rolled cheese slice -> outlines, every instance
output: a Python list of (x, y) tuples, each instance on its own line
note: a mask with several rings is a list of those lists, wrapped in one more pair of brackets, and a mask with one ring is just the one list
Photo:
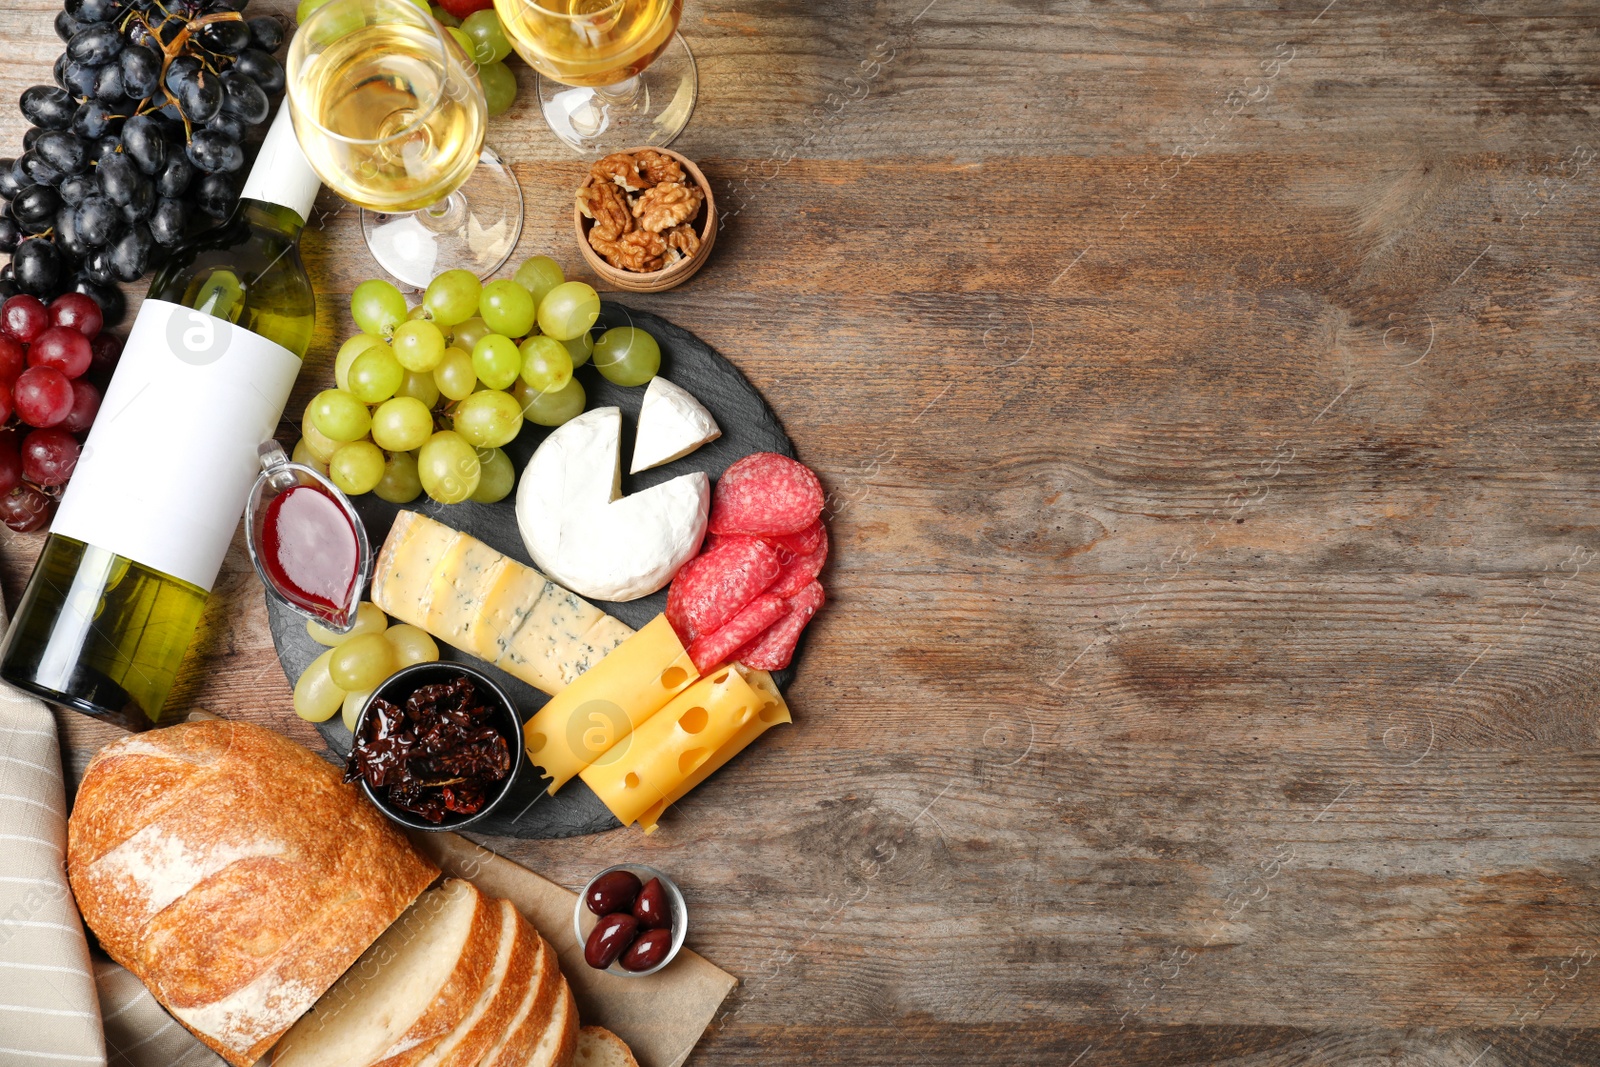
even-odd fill
[(735, 752), (730, 746), (748, 729), (750, 740), (771, 724), (783, 705), (752, 687), (733, 666), (726, 666), (688, 688), (581, 772), (582, 778), (625, 826), (639, 820), (650, 810), (665, 803), (716, 755), (728, 748), (727, 759)]
[(767, 672), (749, 670), (737, 664), (736, 669), (754, 689), (767, 698), (760, 710), (728, 741), (719, 746), (708, 759), (666, 792), (665, 796), (640, 815), (638, 820), (645, 834), (652, 834), (658, 829), (660, 820), (666, 811), (751, 744), (772, 726), (793, 721), (790, 710)]
[(662, 615), (655, 618), (551, 700), (524, 724), (525, 750), (529, 759), (552, 779), (548, 792), (554, 794), (579, 772), (633, 732), (699, 677), (699, 673), (669, 621)]

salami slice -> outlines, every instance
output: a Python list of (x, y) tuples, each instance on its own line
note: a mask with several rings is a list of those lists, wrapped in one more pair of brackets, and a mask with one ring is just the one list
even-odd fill
[(786, 602), (788, 612), (755, 640), (738, 651), (735, 658), (746, 666), (758, 670), (778, 670), (789, 666), (801, 632), (824, 603), (825, 597), (822, 585), (814, 581)]
[(828, 558), (830, 546), (829, 539), (818, 523), (819, 534), (810, 552), (803, 555), (779, 550), (778, 554), (782, 565), (778, 579), (765, 591), (787, 599), (796, 596), (819, 576)]
[(730, 466), (716, 483), (710, 511), (710, 529), (716, 533), (773, 537), (801, 533), (818, 520), (824, 505), (824, 494), (819, 480), (811, 470), (793, 459), (765, 451), (747, 456)]
[(766, 538), (770, 541), (797, 555), (804, 556), (815, 552), (819, 543), (825, 539), (826, 533), (823, 521), (819, 516), (816, 522), (799, 533)]
[(771, 546), (754, 537), (728, 536), (681, 568), (671, 584), (666, 607), (667, 618), (683, 641), (692, 642), (700, 636), (713, 634), (774, 582), (781, 571), (779, 556)]
[(761, 635), (787, 614), (788, 608), (784, 598), (763, 594), (755, 598), (718, 630), (698, 638), (689, 645), (688, 652), (697, 669), (703, 674), (729, 661), (739, 649)]

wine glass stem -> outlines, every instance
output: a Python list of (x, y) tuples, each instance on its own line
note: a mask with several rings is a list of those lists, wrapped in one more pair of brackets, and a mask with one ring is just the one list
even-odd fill
[(594, 90), (595, 96), (602, 104), (611, 107), (632, 107), (636, 102), (641, 90), (641, 81), (639, 77), (633, 76), (611, 85), (599, 87)]
[(417, 218), (425, 227), (436, 232), (445, 232), (457, 229), (463, 224), (468, 208), (466, 197), (458, 191), (417, 212)]

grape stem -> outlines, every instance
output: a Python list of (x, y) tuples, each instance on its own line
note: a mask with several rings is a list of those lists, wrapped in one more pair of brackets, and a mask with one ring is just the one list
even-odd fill
[[(192, 123), (179, 102), (166, 88), (165, 80), (171, 64), (183, 51), (194, 33), (208, 25), (225, 22), (244, 21), (244, 16), (238, 11), (219, 12), (186, 21), (183, 27), (170, 42), (164, 42), (142, 13), (131, 11), (119, 29), (124, 33), (131, 22), (137, 21), (161, 48), (163, 58), (158, 82), (163, 96), (177, 110), (184, 123), (186, 139), (192, 138), (193, 132)], [(215, 74), (218, 69), (208, 60), (215, 60), (216, 56), (203, 46), (198, 49), (206, 54), (201, 59), (203, 67)], [(171, 12), (158, 3), (165, 17), (171, 17)], [(140, 106), (151, 101), (154, 97), (146, 97)]]

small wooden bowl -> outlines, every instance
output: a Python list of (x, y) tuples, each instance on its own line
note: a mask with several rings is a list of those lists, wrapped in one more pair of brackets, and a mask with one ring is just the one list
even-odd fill
[[(686, 157), (669, 149), (654, 149), (679, 161), (688, 176), (698, 185), (704, 196), (704, 203), (697, 218), (701, 244), (697, 253), (658, 271), (643, 273), (615, 268), (594, 250), (588, 241), (588, 230), (593, 224), (574, 203), (574, 220), (577, 242), (584, 259), (601, 280), (618, 289), (634, 292), (650, 293), (666, 291), (682, 283), (699, 271), (709, 257), (717, 232), (717, 217), (714, 197), (709, 183), (698, 167)], [(590, 186), (595, 179), (590, 174), (579, 188)], [(640, 152), (650, 145), (625, 150), (629, 154)]]

